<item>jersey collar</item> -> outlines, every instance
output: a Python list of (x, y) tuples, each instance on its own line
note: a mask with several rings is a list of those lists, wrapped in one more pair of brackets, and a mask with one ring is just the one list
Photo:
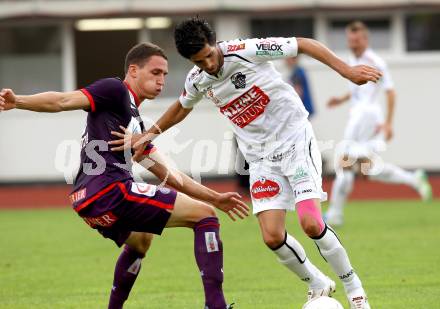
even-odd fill
[(135, 101), (136, 106), (137, 106), (138, 108), (141, 103), (137, 95), (136, 94), (129, 85), (126, 81), (123, 81), (124, 84), (132, 95)]

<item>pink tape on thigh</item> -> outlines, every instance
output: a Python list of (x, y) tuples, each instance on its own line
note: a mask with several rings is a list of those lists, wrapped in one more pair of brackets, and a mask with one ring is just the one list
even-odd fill
[(325, 225), (325, 224), (323, 220), (319, 209), (316, 204), (315, 200), (311, 199), (307, 199), (299, 202), (296, 205), (296, 209), (299, 219), (301, 220), (306, 214), (314, 218), (318, 223), (320, 227), (320, 232), (324, 231)]

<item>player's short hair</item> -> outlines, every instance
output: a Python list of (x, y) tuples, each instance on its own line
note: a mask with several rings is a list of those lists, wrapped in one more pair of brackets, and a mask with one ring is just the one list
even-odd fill
[(205, 19), (198, 17), (194, 17), (189, 19), (185, 20), (177, 25), (174, 32), (174, 38), (176, 47), (179, 54), (188, 59), (193, 55), (197, 53), (207, 44), (213, 46), (216, 42), (216, 34), (209, 24)]
[(125, 60), (124, 70), (126, 74), (130, 65), (135, 64), (139, 66), (139, 67), (143, 67), (150, 57), (154, 56), (158, 56), (162, 57), (167, 60), (167, 58), (162, 48), (154, 44), (147, 42), (143, 43), (140, 43), (131, 48), (127, 54)]
[(359, 32), (363, 32), (367, 34), (368, 34), (368, 28), (365, 23), (359, 20), (356, 20), (351, 22), (346, 26), (346, 30), (349, 32), (353, 32), (354, 33)]

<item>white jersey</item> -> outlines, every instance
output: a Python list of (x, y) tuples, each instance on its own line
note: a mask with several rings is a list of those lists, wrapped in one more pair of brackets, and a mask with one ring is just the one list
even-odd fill
[(366, 49), (359, 59), (352, 55), (349, 60), (349, 64), (352, 66), (359, 65), (368, 65), (377, 69), (381, 71), (383, 75), (378, 83), (370, 82), (360, 86), (350, 82), (350, 86), (351, 100), (353, 106), (360, 104), (378, 104), (380, 95), (384, 90), (388, 90), (393, 89), (393, 82), (387, 66), (384, 60), (377, 55), (374, 51), (370, 49)]
[(308, 113), (305, 109), (299, 97), (292, 86), (283, 81), (280, 74), (269, 60), (298, 56), (298, 46), (296, 38), (291, 38), (275, 38), (236, 40), (222, 42), (218, 44), (224, 56), (224, 64), (217, 76), (210, 75), (195, 66), (188, 74), (185, 84), (185, 89), (179, 99), (184, 108), (191, 108), (204, 97), (213, 102), (219, 109), (222, 114), (230, 120), (237, 138), (239, 147), (247, 160), (251, 162), (277, 152), (285, 151), (291, 148), (295, 142), (295, 133), (306, 125)]

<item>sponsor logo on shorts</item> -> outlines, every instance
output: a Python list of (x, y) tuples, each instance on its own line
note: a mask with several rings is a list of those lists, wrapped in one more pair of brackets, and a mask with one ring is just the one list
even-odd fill
[(86, 196), (86, 188), (82, 189), (73, 193), (69, 196), (69, 198), (72, 204), (77, 202), (85, 198)]
[(215, 232), (205, 232), (205, 240), (207, 251), (208, 253), (213, 252), (219, 251), (218, 241), (217, 241), (216, 237)]
[(236, 51), (245, 49), (245, 43), (241, 43), (241, 44), (228, 45), (227, 48), (227, 52), (234, 52)]
[(246, 126), (263, 113), (270, 100), (264, 91), (255, 85), (239, 97), (230, 102), (226, 105), (220, 108), (220, 111), (231, 121), (240, 128), (244, 128)]
[(109, 227), (113, 225), (118, 219), (111, 211), (109, 211), (105, 213), (104, 214), (97, 217), (82, 217), (85, 222), (90, 226), (95, 229), (97, 226), (105, 227)]
[(264, 177), (262, 177), (255, 182), (254, 182), (251, 188), (251, 194), (253, 198), (258, 200), (263, 199), (267, 199), (276, 197), (281, 191), (281, 187), (280, 186), (276, 181), (268, 179)]
[(307, 180), (309, 177), (309, 175), (307, 171), (303, 166), (298, 166), (293, 176), (293, 179), (295, 183), (298, 183)]
[(156, 192), (156, 186), (148, 184), (142, 183), (137, 183), (133, 182), (131, 186), (131, 191), (138, 194), (144, 195), (150, 197), (154, 196)]
[(295, 195), (295, 197), (302, 195), (302, 194), (311, 193), (313, 192), (312, 189), (306, 189), (302, 190), (296, 190), (294, 191)]

